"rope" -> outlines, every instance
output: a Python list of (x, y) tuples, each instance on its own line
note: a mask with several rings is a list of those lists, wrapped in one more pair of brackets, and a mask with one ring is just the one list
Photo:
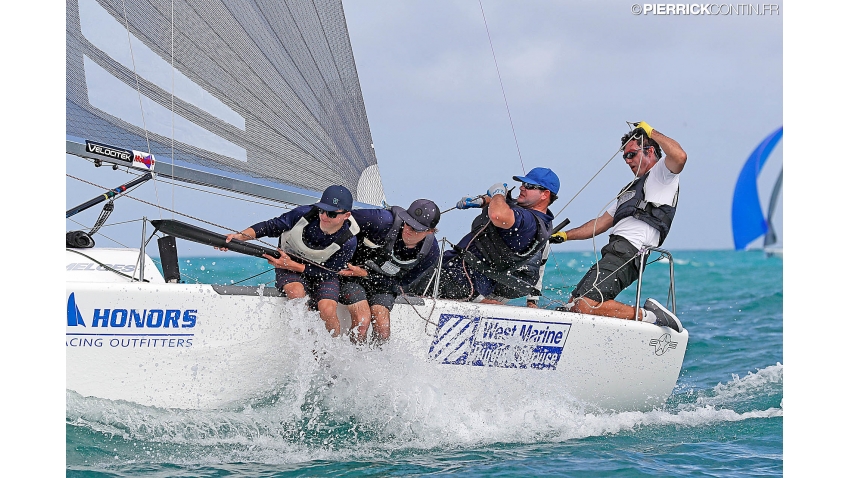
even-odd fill
[(517, 150), (521, 163), (523, 174), (526, 174), (526, 170), (524, 164), (521, 154), (515, 130), (507, 100), (506, 95), (497, 61), (495, 52), (493, 46), (491, 37), (484, 12), (483, 6), (480, 0), (479, 3), (486, 30), (498, 77), (505, 104)]

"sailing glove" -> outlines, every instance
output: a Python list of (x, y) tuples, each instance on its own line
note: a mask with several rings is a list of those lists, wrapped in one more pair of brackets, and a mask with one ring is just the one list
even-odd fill
[(560, 231), (556, 233), (551, 235), (549, 239), (549, 242), (553, 244), (560, 244), (566, 241), (567, 240), (567, 236), (566, 232), (562, 231)]
[(496, 183), (490, 187), (487, 192), (487, 195), (492, 198), (496, 195), (501, 195), (506, 196), (507, 183)]
[(651, 135), (654, 130), (654, 128), (653, 128), (645, 122), (641, 121), (635, 124), (635, 129), (641, 129), (646, 133), (647, 137), (651, 138)]
[(461, 200), (457, 202), (456, 207), (457, 209), (480, 208), (484, 206), (484, 201), (482, 197), (474, 197), (464, 196)]

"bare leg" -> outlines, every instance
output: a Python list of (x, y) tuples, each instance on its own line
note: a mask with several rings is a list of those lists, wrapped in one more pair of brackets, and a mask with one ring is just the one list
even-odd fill
[(630, 320), (634, 320), (635, 316), (635, 308), (631, 306), (612, 300), (607, 300), (601, 303), (585, 297), (577, 300), (571, 311), (585, 314), (612, 317)]
[(503, 303), (497, 300), (490, 299), (484, 298), (478, 303), (485, 304), (489, 304), (502, 305)]
[(335, 337), (339, 336), (340, 332), (340, 325), (337, 313), (337, 301), (326, 299), (322, 299), (318, 301), (318, 310), (321, 318), (325, 323), (326, 329)]
[(382, 305), (376, 305), (371, 305), (371, 311), (373, 327), (373, 336), (377, 344), (381, 344), (387, 341), (390, 336), (390, 312), (388, 308)]
[(304, 287), (302, 283), (298, 282), (291, 282), (283, 286), (284, 292), (287, 298), (292, 299), (296, 299), (306, 297), (306, 292)]
[(366, 300), (362, 300), (348, 306), (348, 309), (351, 316), (351, 327), (349, 332), (352, 343), (364, 343), (366, 340), (371, 317), (368, 303)]

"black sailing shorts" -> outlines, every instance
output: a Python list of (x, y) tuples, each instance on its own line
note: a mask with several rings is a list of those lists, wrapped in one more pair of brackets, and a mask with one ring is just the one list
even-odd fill
[(369, 277), (363, 278), (344, 277), (341, 281), (340, 302), (345, 305), (351, 305), (364, 300), (368, 301), (369, 306), (376, 305), (381, 305), (392, 311), (395, 302), (396, 294), (391, 291), (385, 281), (369, 281)]
[[(590, 268), (572, 293), (572, 298), (584, 297), (599, 302), (613, 299), (624, 289), (638, 279), (638, 264), (636, 260), (638, 251), (628, 240), (620, 236), (611, 235), (608, 244), (601, 249), (602, 256), (600, 260)], [(599, 274), (597, 278), (597, 269)]]

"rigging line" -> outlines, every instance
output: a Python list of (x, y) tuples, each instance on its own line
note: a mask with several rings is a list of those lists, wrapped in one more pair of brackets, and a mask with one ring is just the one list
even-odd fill
[[(597, 213), (594, 223), (593, 234), (591, 237), (594, 251), (594, 255), (597, 265), (600, 259), (598, 255), (599, 252), (595, 241), (597, 236), (596, 231), (599, 218), (613, 201), (617, 201), (639, 178), (638, 174), (636, 173), (630, 182), (611, 200)], [(594, 281), (593, 288), (598, 290), (600, 271), (599, 267), (597, 267)], [(625, 146), (637, 136), (637, 132), (631, 137), (621, 146), (620, 150), (624, 150)], [(642, 168), (644, 159), (641, 156), (641, 161), (638, 166), (637, 172), (640, 173)], [(628, 261), (616, 269), (608, 278), (612, 277), (614, 273), (630, 262)], [(640, 145), (641, 151), (644, 146), (644, 138), (640, 137)], [(595, 308), (601, 307), (604, 302), (604, 297), (603, 301), (598, 304)], [(630, 261), (639, 255), (640, 251), (630, 260)], [(639, 303), (634, 306), (639, 308)], [(581, 296), (584, 297), (589, 291)], [(601, 289), (600, 292), (600, 297), (602, 296)], [(613, 157), (607, 161), (610, 162)]]
[[(281, 207), (282, 203), (285, 209), (287, 208), (291, 209), (299, 205), (283, 202), (280, 204), (272, 204), (236, 196), (206, 190), (189, 186), (176, 181), (172, 182), (161, 180), (162, 182), (183, 188), (236, 200), (265, 206), (274, 208)], [(102, 187), (96, 184), (73, 176), (67, 173), (66, 176), (97, 187)], [(130, 174), (135, 174), (132, 170), (125, 171)]]
[(506, 108), (518, 153), (524, 176), (526, 172), (524, 164), (521, 154), (518, 142), (507, 99), (496, 57), (485, 15), (481, 0), (478, 0), (485, 26), (495, 65)]
[[(120, 245), (125, 248), (129, 248), (129, 246), (125, 245), (122, 243), (104, 234), (100, 231), (99, 230), (96, 234), (96, 235), (100, 235), (107, 239)], [(87, 226), (75, 220), (70, 218), (66, 218), (66, 220), (69, 220), (73, 222), (82, 227), (87, 227)]]
[(131, 37), (127, 16), (126, 5), (125, 1), (122, 0), (123, 13), (128, 40), (128, 45), (133, 66), (134, 77), (136, 82), (137, 93), (139, 100), (140, 109), (147, 146), (147, 150), (148, 154), (151, 154), (150, 145), (142, 101), (142, 97), (138, 78), (132, 46)]
[[(146, 126), (146, 121), (142, 102), (142, 98), (132, 45), (131, 36), (126, 7), (126, 2), (122, 0), (123, 13), (128, 40), (128, 46), (133, 66), (134, 78), (136, 83), (137, 95), (139, 100), (140, 110), (147, 147), (147, 154), (152, 155), (149, 138), (149, 133)], [(157, 203), (158, 205), (160, 201), (159, 198), (156, 176), (155, 175), (151, 178), (153, 179), (154, 191)], [(162, 219), (162, 212), (158, 211), (160, 215), (160, 219)], [(172, 99), (172, 116), (173, 114), (173, 97)], [(173, 127), (173, 116), (172, 118), (172, 129)]]
[[(172, 89), (171, 96), (171, 156), (172, 176), (174, 169), (174, 120), (174, 99), (175, 95), (174, 92), (175, 88), (174, 61), (174, 1), (172, 0), (171, 3), (171, 85)], [(172, 182), (171, 186), (172, 192), (172, 209), (176, 208), (175, 203), (174, 183)], [(172, 220), (174, 217), (172, 213)]]
[(272, 268), (262, 272), (249, 277), (233, 283), (230, 285), (234, 285), (239, 284), (267, 273), (276, 269), (277, 268)]
[[(603, 165), (582, 187), (558, 212), (554, 217), (558, 217), (585, 188), (594, 180), (596, 176), (601, 173), (608, 164), (623, 150), (625, 145), (628, 141), (622, 145)], [(628, 140), (630, 141), (634, 138), (635, 134)]]
[[(236, 230), (208, 221), (171, 209), (150, 202), (139, 198), (134, 197), (126, 193), (121, 197), (127, 197), (148, 205), (165, 210), (166, 211), (178, 214), (182, 216), (190, 218), (200, 222), (221, 228), (227, 230)], [(77, 178), (66, 173), (66, 175), (72, 178), (98, 187), (103, 187), (93, 183)], [(275, 247), (262, 241), (258, 241), (273, 247)]]

